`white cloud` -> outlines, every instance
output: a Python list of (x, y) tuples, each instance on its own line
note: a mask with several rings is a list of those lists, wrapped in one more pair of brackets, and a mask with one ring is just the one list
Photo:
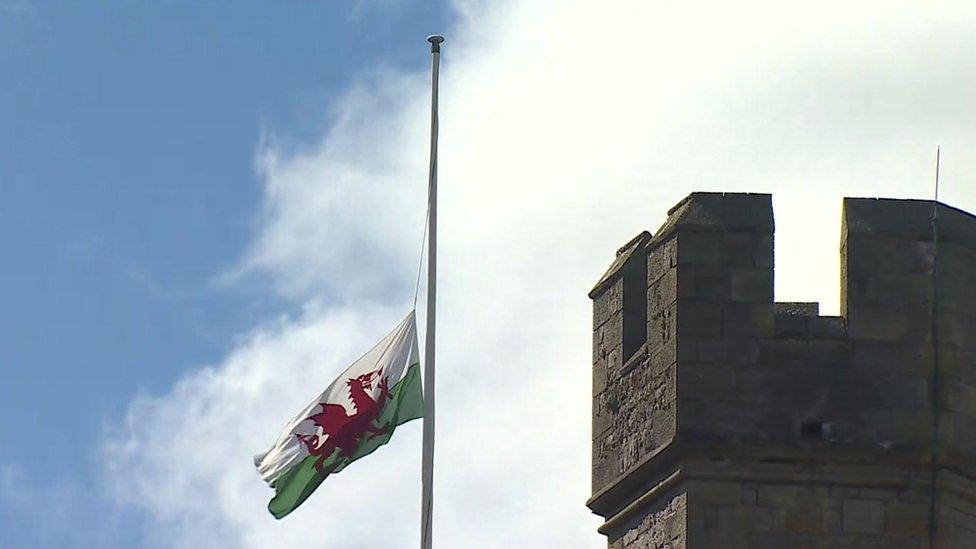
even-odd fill
[[(446, 33), (442, 87), (438, 466), (436, 527), (439, 547), (603, 547), (594, 519), (583, 505), (589, 494), (590, 316), (586, 293), (619, 245), (641, 229), (656, 229), (670, 206), (692, 190), (773, 191), (777, 218), (777, 299), (823, 301), (826, 311), (837, 311), (840, 198), (846, 195), (924, 197), (930, 194), (935, 143), (944, 144), (945, 201), (976, 210), (973, 184), (976, 71), (976, 37), (969, 31), (976, 15), (965, 3), (823, 3), (796, 8), (777, 2), (720, 4), (637, 2), (457, 3), (460, 22)], [(124, 423), (104, 443), (105, 464), (117, 498), (150, 514), (149, 539), (169, 546), (244, 546), (412, 547), (417, 543), (419, 423), (407, 424), (388, 447), (326, 482), (297, 513), (277, 523), (263, 511), (269, 494), (250, 467), (249, 456), (269, 444), (295, 408), (398, 320), (412, 297), (426, 177), (427, 75), (380, 72), (364, 80), (336, 103), (334, 124), (320, 142), (298, 148), (267, 139), (257, 159), (266, 181), (265, 205), (254, 245), (229, 277), (266, 275), (281, 293), (307, 304), (300, 313), (256, 329), (221, 363), (186, 377), (164, 396), (135, 398)]]

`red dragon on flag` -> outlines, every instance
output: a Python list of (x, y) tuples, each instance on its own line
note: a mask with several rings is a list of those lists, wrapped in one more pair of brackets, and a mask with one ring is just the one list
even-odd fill
[[(316, 470), (322, 473), (324, 463), (337, 449), (341, 458), (351, 458), (356, 449), (365, 437), (387, 434), (388, 426), (377, 426), (373, 423), (378, 419), (387, 400), (393, 398), (389, 390), (388, 377), (382, 377), (382, 369), (378, 369), (347, 380), (346, 383), (349, 388), (349, 395), (356, 413), (349, 414), (343, 405), (332, 403), (320, 403), (322, 411), (307, 418), (321, 429), (321, 434), (307, 435), (298, 434), (294, 435), (307, 447), (310, 455), (318, 456), (315, 463)], [(380, 377), (378, 387), (380, 392), (377, 399), (373, 399), (367, 391), (372, 390), (373, 382)]]

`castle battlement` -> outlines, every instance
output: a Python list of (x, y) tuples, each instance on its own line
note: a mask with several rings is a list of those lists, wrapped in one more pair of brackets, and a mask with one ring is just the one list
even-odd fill
[(693, 193), (670, 210), (667, 220), (654, 236), (644, 231), (617, 251), (614, 263), (593, 289), (593, 461), (591, 510), (607, 519), (601, 530), (613, 548), (913, 547), (976, 547), (976, 217), (943, 204), (919, 200), (844, 199), (841, 251), (841, 316), (819, 316), (816, 303), (774, 303), (773, 213), (770, 194)]

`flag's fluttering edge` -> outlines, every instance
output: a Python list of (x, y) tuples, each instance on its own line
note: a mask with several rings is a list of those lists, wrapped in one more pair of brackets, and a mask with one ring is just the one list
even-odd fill
[(423, 401), (420, 374), (415, 313), (411, 312), (396, 328), (347, 369), (288, 423), (279, 439), (268, 452), (255, 456), (255, 464), (261, 477), (277, 491), (267, 507), (279, 520), (299, 506), (329, 474), (339, 472), (350, 463), (368, 454), (389, 441), (397, 425), (423, 416)]

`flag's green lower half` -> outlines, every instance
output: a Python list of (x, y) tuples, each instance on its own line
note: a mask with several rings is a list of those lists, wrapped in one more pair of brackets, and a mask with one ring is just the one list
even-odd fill
[(274, 483), (276, 494), (268, 504), (268, 508), (272, 515), (279, 519), (287, 515), (300, 505), (319, 485), (329, 474), (339, 472), (350, 463), (369, 454), (389, 441), (396, 426), (423, 416), (422, 388), (419, 364), (413, 364), (397, 384), (390, 389), (391, 397), (375, 422), (375, 426), (386, 428), (386, 433), (365, 438), (356, 448), (351, 457), (343, 458), (338, 450), (322, 462), (321, 471), (315, 465), (320, 456), (309, 455), (289, 470), (283, 473)]

